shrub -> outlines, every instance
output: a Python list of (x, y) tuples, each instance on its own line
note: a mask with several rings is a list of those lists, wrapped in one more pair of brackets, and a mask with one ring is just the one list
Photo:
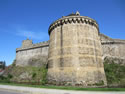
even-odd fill
[(125, 65), (122, 65), (114, 63), (114, 60), (111, 61), (107, 59), (105, 59), (104, 64), (104, 69), (106, 74), (107, 82), (107, 83), (110, 87), (110, 85), (121, 86), (125, 86), (125, 74), (124, 76), (125, 72)]
[(35, 78), (37, 74), (35, 73), (33, 73), (32, 76), (33, 80)]
[(41, 70), (42, 72), (42, 83), (43, 85), (47, 83), (47, 79), (46, 78), (47, 74), (47, 70), (45, 66), (43, 66)]
[(99, 86), (100, 86), (104, 85), (104, 81), (103, 80), (99, 81), (99, 82), (94, 84), (94, 85)]

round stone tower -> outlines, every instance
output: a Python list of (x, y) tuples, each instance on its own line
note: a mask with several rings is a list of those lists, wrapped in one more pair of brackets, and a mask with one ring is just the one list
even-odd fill
[(103, 65), (102, 58), (102, 53), (101, 44), (99, 36), (99, 30), (98, 25), (96, 21), (88, 17), (84, 16), (80, 16), (80, 13), (78, 12), (77, 11), (74, 15), (73, 13), (67, 16), (64, 16), (61, 18), (52, 23), (49, 28), (50, 41), (49, 48), (48, 68), (48, 74), (47, 79), (48, 77), (48, 83), (52, 84), (61, 85), (76, 85), (85, 86), (102, 85), (106, 85), (106, 79)]

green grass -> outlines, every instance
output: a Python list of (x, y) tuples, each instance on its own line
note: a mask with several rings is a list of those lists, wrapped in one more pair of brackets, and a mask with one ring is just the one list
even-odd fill
[(8, 83), (0, 83), (1, 85), (5, 85), (18, 86), (31, 87), (37, 88), (41, 88), (54, 89), (68, 90), (84, 91), (125, 91), (125, 88), (84, 88), (76, 87), (62, 86), (49, 86), (45, 85), (47, 86), (43, 85), (34, 85), (22, 84)]

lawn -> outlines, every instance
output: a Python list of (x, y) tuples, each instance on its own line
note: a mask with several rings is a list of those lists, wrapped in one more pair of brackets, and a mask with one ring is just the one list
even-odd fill
[(37, 88), (41, 88), (54, 89), (68, 90), (84, 91), (125, 91), (125, 88), (86, 88), (76, 87), (62, 86), (56, 86), (42, 85), (34, 85), (22, 84), (8, 83), (0, 83), (1, 85), (5, 85), (18, 86), (31, 87)]

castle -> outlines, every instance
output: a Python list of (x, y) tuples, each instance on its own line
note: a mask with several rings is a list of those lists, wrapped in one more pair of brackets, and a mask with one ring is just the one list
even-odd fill
[(49, 32), (50, 40), (48, 41), (35, 44), (32, 43), (32, 40), (27, 39), (22, 42), (22, 47), (16, 49), (16, 66), (37, 66), (35, 67), (46, 65), (48, 69), (47, 77), (49, 85), (50, 84), (59, 84), (63, 85), (65, 84), (76, 85), (80, 85), (84, 86), (93, 85), (97, 83), (103, 82), (105, 87), (107, 84), (103, 65), (103, 61), (105, 57), (112, 58), (120, 58), (123, 62), (121, 63), (125, 64), (125, 40), (114, 39), (107, 37), (107, 36), (100, 33), (98, 25), (96, 21), (88, 17), (84, 16), (80, 16), (79, 12), (74, 13), (76, 14), (73, 13), (67, 16), (64, 16), (61, 18), (52, 23), (49, 28)]

